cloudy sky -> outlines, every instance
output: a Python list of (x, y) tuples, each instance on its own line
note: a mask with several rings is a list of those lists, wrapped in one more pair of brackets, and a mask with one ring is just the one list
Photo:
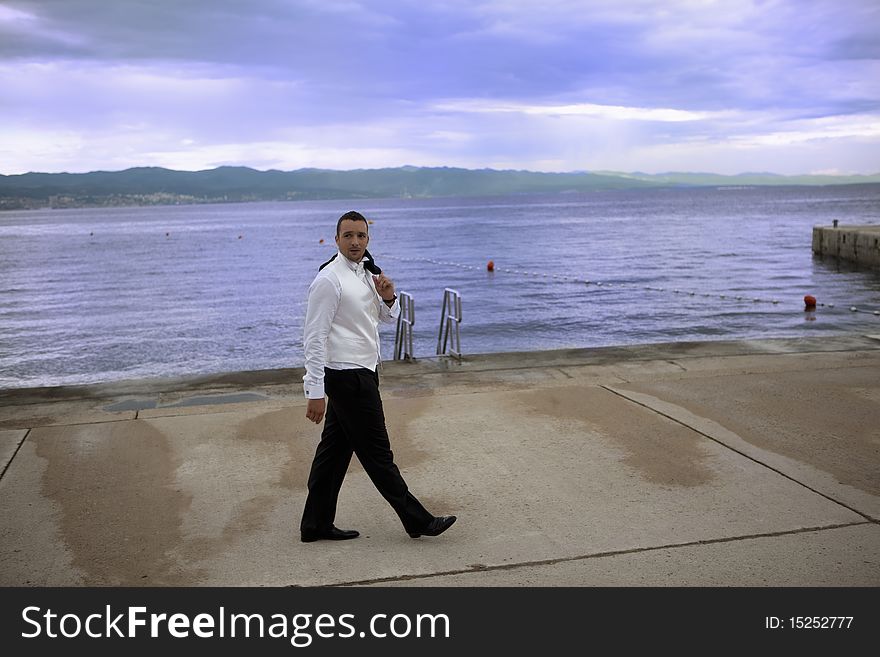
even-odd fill
[(227, 164), (287, 170), (308, 167), (347, 169), (408, 165), (571, 171), (581, 170), (815, 173), (880, 173), (880, 1), (869, 0), (0, 0), (0, 173), (117, 170), (133, 166), (160, 166), (193, 171)]

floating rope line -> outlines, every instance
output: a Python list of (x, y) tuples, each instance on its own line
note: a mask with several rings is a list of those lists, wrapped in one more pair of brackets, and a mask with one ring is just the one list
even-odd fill
[[(671, 292), (678, 295), (707, 298), (717, 298), (727, 301), (731, 300), (754, 303), (760, 303), (776, 305), (780, 303), (778, 299), (768, 299), (740, 294), (722, 294), (702, 293), (674, 288), (658, 287), (622, 282), (608, 282), (594, 281), (573, 276), (533, 272), (503, 268), (494, 265), (492, 271), (519, 275), (549, 278), (596, 286), (596, 287), (633, 289), (657, 292)], [(384, 254), (382, 258), (406, 262), (423, 263), (475, 271), (480, 271), (486, 268), (477, 266), (425, 258), (401, 257)], [(865, 313), (880, 317), (880, 310), (868, 309), (850, 305), (849, 310), (855, 313)], [(816, 303), (818, 307), (836, 308), (834, 303)]]

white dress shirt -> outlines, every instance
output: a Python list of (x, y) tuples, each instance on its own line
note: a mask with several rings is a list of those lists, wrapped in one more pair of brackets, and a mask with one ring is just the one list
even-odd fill
[[(320, 271), (309, 288), (308, 304), (305, 321), (303, 342), (305, 358), (304, 392), (307, 399), (323, 399), (325, 394), (324, 387), (324, 368), (337, 369), (351, 369), (365, 367), (374, 371), (381, 360), (379, 344), (378, 322), (391, 323), (399, 316), (400, 308), (397, 297), (390, 307), (378, 296), (371, 274), (363, 268), (363, 259), (356, 264), (339, 252), (336, 257), (341, 263), (335, 261)], [(376, 347), (375, 360), (371, 357), (369, 363), (359, 363), (327, 360), (327, 340), (342, 297), (342, 283), (335, 269), (339, 266), (345, 266), (373, 291), (378, 307), (378, 321), (371, 321), (372, 326), (363, 326), (364, 333), (374, 335)]]

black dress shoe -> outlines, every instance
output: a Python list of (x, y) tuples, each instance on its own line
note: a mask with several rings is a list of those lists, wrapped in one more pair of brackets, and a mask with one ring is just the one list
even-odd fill
[(435, 517), (425, 529), (419, 532), (409, 532), (410, 537), (414, 538), (418, 538), (421, 536), (437, 536), (445, 531), (457, 520), (456, 516), (442, 516), (440, 517)]
[(347, 540), (359, 537), (359, 532), (355, 530), (341, 530), (332, 525), (329, 530), (313, 533), (301, 532), (301, 542), (313, 542), (319, 540)]

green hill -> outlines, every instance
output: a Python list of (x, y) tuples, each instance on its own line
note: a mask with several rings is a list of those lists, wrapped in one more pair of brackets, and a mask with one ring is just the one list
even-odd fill
[(525, 193), (552, 193), (687, 186), (776, 185), (814, 185), (880, 183), (880, 176), (781, 176), (763, 173), (732, 176), (698, 173), (678, 173), (656, 174), (605, 172), (544, 173), (530, 171), (407, 166), (395, 168), (350, 170), (302, 169), (288, 172), (224, 166), (214, 169), (192, 172), (144, 166), (115, 172), (98, 171), (87, 173), (31, 173), (16, 175), (0, 175), (0, 209), (35, 207), (71, 207), (97, 205), (134, 205), (247, 201), (498, 195)]

